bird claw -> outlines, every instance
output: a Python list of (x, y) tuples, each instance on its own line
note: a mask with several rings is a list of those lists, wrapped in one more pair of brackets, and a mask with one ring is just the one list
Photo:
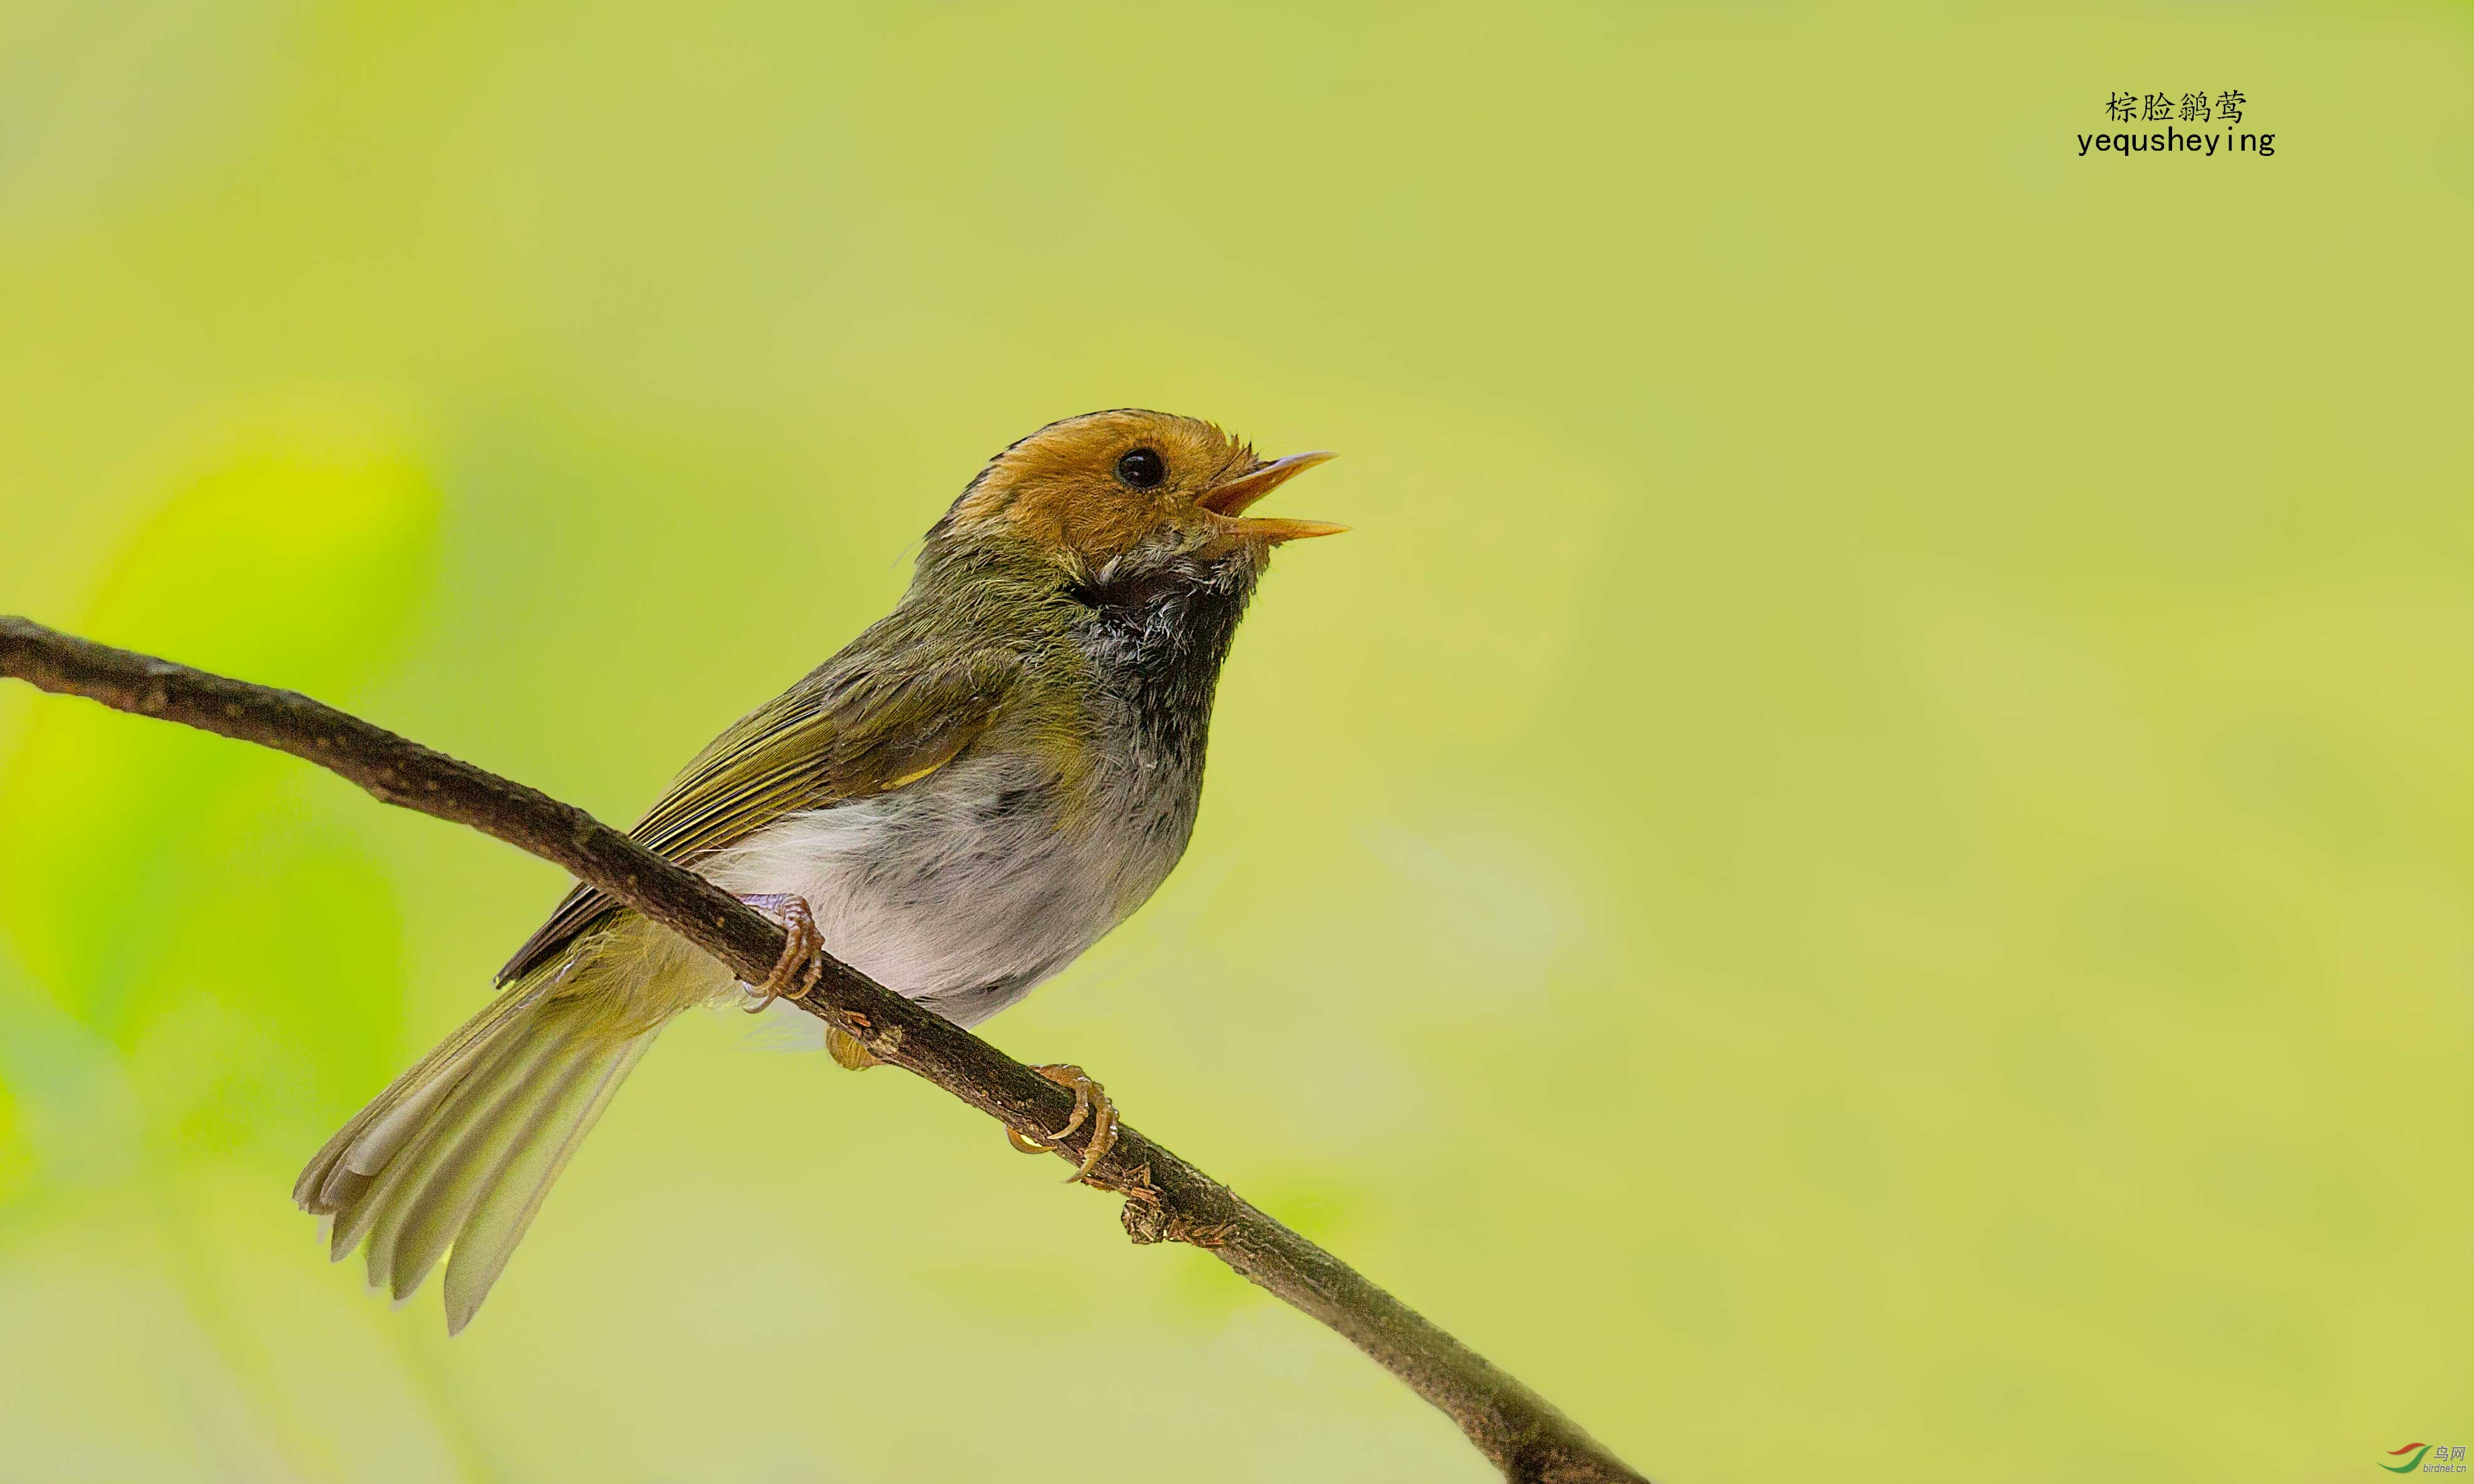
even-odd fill
[(881, 1064), (881, 1059), (874, 1055), (860, 1039), (837, 1026), (828, 1025), (825, 1034), (826, 1049), (835, 1062), (845, 1069), (861, 1070)]
[(765, 895), (740, 898), (748, 904), (776, 917), (787, 930), (787, 940), (782, 955), (763, 985), (755, 987), (757, 1001), (745, 1008), (749, 1014), (761, 1013), (780, 998), (802, 1000), (821, 978), (823, 942), (808, 902), (801, 897)]
[(1074, 1091), (1074, 1108), (1065, 1125), (1043, 1139), (1007, 1127), (1007, 1137), (1018, 1151), (1028, 1154), (1061, 1152), (1061, 1141), (1087, 1123), (1093, 1125), (1083, 1153), (1068, 1184), (1085, 1179), (1116, 1144), (1120, 1123), (1114, 1105), (1102, 1085), (1078, 1066), (1065, 1064), (1049, 1064), (1031, 1068), (1046, 1079)]

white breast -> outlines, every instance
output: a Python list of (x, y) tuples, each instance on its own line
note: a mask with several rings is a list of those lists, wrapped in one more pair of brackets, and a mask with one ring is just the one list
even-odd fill
[(787, 817), (697, 865), (700, 872), (738, 895), (790, 894), (809, 902), (829, 951), (880, 983), (967, 1025), (992, 1015), (1071, 962), (1146, 899), (1174, 866), (1190, 832), (1200, 779), (1171, 779), (1139, 766), (1101, 779), (1092, 803), (1072, 809), (1052, 774), (1036, 763), (1013, 759), (965, 759), (911, 787), (876, 798)]

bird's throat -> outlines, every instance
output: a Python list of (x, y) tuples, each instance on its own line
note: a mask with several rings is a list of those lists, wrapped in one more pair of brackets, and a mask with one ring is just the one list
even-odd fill
[(1218, 678), (1256, 581), (1250, 564), (1154, 573), (1118, 580), (1092, 590), (1088, 614), (1078, 625), (1078, 636), (1104, 691), (1122, 703), (1136, 728), (1138, 745), (1159, 762), (1200, 774)]

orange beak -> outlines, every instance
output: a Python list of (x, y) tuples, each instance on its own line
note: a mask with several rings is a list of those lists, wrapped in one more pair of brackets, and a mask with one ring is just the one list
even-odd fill
[(1197, 501), (1198, 508), (1223, 518), (1242, 535), (1273, 543), (1336, 534), (1348, 530), (1347, 526), (1322, 521), (1271, 517), (1245, 517), (1243, 512), (1297, 474), (1338, 456), (1331, 451), (1298, 453), (1268, 463), (1208, 490)]

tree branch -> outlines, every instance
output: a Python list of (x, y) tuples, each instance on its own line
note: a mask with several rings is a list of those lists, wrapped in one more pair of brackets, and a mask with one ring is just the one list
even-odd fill
[[(42, 688), (285, 752), (340, 775), (382, 802), (465, 825), (554, 863), (692, 942), (748, 983), (764, 982), (785, 948), (785, 932), (700, 875), (660, 857), (576, 808), (298, 694), (252, 684), (72, 636), (18, 617), (0, 616), (0, 672)], [(1647, 1483), (1538, 1395), (1336, 1258), (1128, 1126), (1086, 1182), (1126, 1197), (1123, 1223), (1134, 1242), (1184, 1241), (1208, 1251), (1245, 1277), (1346, 1338), (1450, 1418), (1514, 1484)], [(1067, 1121), (1072, 1095), (949, 1021), (828, 958), (818, 986), (798, 1004), (858, 1039), (873, 1055), (915, 1073), (1018, 1132), (1039, 1137)], [(1066, 1141), (1077, 1163), (1090, 1131)]]

